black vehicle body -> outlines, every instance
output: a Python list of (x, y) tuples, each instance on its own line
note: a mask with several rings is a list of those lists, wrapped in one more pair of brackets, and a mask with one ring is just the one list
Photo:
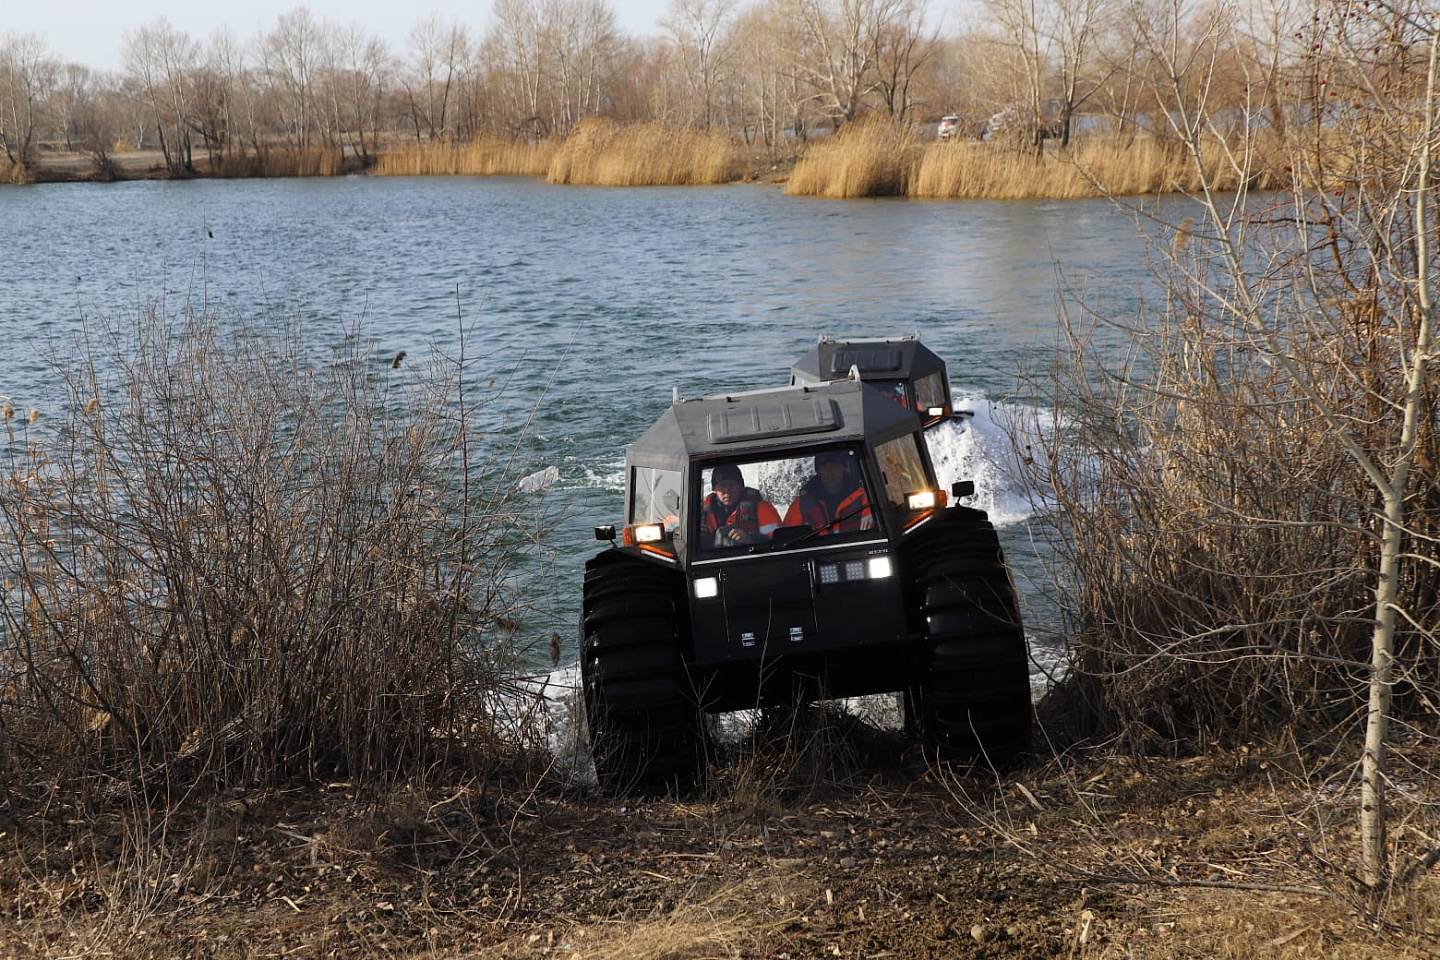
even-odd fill
[(926, 426), (959, 416), (969, 416), (968, 412), (958, 413), (954, 410), (946, 365), (942, 358), (923, 344), (918, 334), (894, 339), (838, 339), (822, 336), (816, 346), (791, 366), (791, 385), (813, 384), (849, 378), (854, 370), (858, 371), (860, 379), (916, 413)]
[[(597, 770), (611, 787), (693, 783), (704, 768), (703, 713), (906, 690), (908, 718), (934, 751), (949, 758), (1002, 760), (1028, 745), (1030, 714), (1027, 658), (1013, 588), (992, 528), (982, 511), (947, 506), (913, 410), (855, 379), (678, 401), (627, 450), (626, 523), (620, 544), (588, 562), (580, 633), (582, 680)], [(737, 474), (743, 479), (737, 512), (718, 500), (721, 478)], [(832, 494), (821, 481), (822, 472), (841, 477)], [(614, 540), (614, 527), (601, 527), (596, 537)]]

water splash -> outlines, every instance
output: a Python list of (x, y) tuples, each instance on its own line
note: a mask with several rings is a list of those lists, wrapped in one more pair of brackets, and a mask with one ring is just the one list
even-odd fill
[(532, 494), (548, 488), (555, 484), (559, 479), (560, 475), (558, 468), (552, 465), (523, 477), (518, 483), (518, 488), (521, 493)]
[(1012, 416), (1005, 406), (978, 396), (956, 395), (955, 409), (972, 411), (970, 418), (939, 423), (927, 431), (927, 442), (942, 489), (947, 489), (958, 480), (974, 480), (976, 492), (967, 504), (985, 510), (997, 527), (1022, 523), (1034, 514), (1035, 498), (1023, 482), (1014, 436), (1017, 424), (1037, 419), (1033, 410), (1023, 420)]

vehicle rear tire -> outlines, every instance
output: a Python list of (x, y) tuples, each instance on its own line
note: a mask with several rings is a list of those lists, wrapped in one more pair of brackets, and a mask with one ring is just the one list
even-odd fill
[(688, 793), (703, 780), (705, 743), (700, 711), (686, 670), (682, 647), (685, 609), (684, 579), (675, 573), (611, 550), (587, 562), (581, 622), (581, 683), (592, 754), (601, 788), (617, 793)]
[(1029, 659), (1015, 591), (993, 526), (982, 511), (956, 507), (915, 545), (911, 561), (916, 572), (914, 601), (924, 637), (917, 679), (905, 696), (907, 727), (918, 729), (928, 756), (942, 762), (1003, 767), (1029, 748), (1033, 715), (1029, 675)]

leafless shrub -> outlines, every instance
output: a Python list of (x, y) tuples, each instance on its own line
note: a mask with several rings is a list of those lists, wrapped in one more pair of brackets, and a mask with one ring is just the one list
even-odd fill
[[(1391, 895), (1399, 846), (1387, 833), (1387, 799), (1409, 805), (1396, 783), (1399, 745), (1434, 741), (1440, 575), (1435, 559), (1440, 523), (1434, 366), (1436, 253), (1434, 133), (1440, 113), (1440, 38), (1433, 18), (1386, 7), (1357, 17), (1346, 7), (1327, 7), (1303, 56), (1327, 77), (1329, 109), (1307, 101), (1286, 105), (1294, 127), (1271, 126), (1286, 148), (1291, 193), (1222, 195), (1202, 149), (1216, 123), (1202, 98), (1190, 98), (1178, 60), (1167, 60), (1170, 86), (1156, 88), (1204, 186), (1178, 223), (1165, 210), (1136, 210), (1151, 237), (1159, 297), (1134, 320), (1106, 316), (1103, 307), (1069, 325), (1070, 351), (1053, 378), (1060, 422), (1052, 447), (1032, 453), (1033, 479), (1054, 498), (1058, 550), (1074, 570), (1069, 611), (1076, 653), (1066, 708), (1084, 726), (1142, 748), (1193, 746), (1243, 735), (1351, 745), (1359, 772), (1357, 896), (1380, 918)], [(1096, 370), (1087, 346), (1096, 330), (1130, 339), (1132, 363), (1124, 370)], [(1220, 165), (1249, 186), (1259, 161), (1250, 139)], [(1425, 54), (1376, 63), (1366, 51), (1395, 35)]]
[(510, 587), (513, 564), (549, 523), (540, 505), (515, 499), (524, 430), (502, 430), (489, 401), (465, 379), (472, 358), (441, 360), (422, 372), (368, 355), (359, 336), (323, 359), (303, 343), (298, 322), (243, 323), (189, 308), (173, 319), (153, 307), (129, 319), (89, 325), (73, 351), (52, 361), (68, 405), (52, 421), (5, 410), (6, 459), (0, 481), (0, 561), (5, 577), (0, 599), (0, 713), (10, 782), (62, 787), (124, 783), (172, 800), (189, 790), (341, 774), (360, 784), (393, 782), (448, 758), (483, 765), (514, 742), (495, 733), (517, 652), (522, 606)]

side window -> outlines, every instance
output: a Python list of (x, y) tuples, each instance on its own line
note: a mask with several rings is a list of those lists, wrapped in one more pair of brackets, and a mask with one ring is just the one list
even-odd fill
[(668, 531), (673, 531), (678, 523), (681, 502), (682, 476), (680, 472), (658, 468), (636, 466), (632, 470), (631, 482), (632, 496), (630, 515), (630, 523), (663, 523)]
[(871, 381), (869, 385), (883, 393), (894, 402), (903, 406), (910, 407), (910, 401), (905, 381)]
[(918, 449), (915, 435), (906, 435), (876, 447), (876, 454), (882, 473), (887, 502), (896, 505), (904, 505), (907, 494), (932, 487)]
[(915, 383), (918, 409), (923, 412), (932, 407), (948, 407), (951, 399), (945, 395), (945, 387), (943, 374), (938, 371), (919, 379)]

